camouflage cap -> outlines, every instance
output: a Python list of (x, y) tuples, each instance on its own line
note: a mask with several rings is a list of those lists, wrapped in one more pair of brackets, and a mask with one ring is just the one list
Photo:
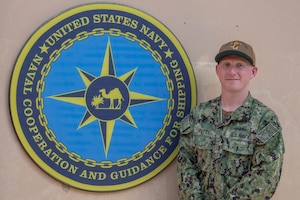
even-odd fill
[(232, 41), (225, 44), (221, 46), (221, 47), (218, 54), (216, 55), (215, 60), (215, 61), (219, 63), (220, 60), (226, 56), (231, 55), (235, 55), (240, 56), (244, 58), (249, 61), (250, 64), (254, 66), (255, 64), (255, 54), (252, 47), (248, 44), (244, 42), (236, 40), (237, 41)]

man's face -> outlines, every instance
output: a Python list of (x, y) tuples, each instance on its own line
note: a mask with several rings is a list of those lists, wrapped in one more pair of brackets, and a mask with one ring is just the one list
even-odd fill
[(216, 67), (216, 71), (217, 75), (218, 76), (222, 86), (222, 91), (224, 91), (234, 93), (241, 92), (243, 91), (248, 93), (250, 80), (256, 76), (257, 71), (257, 67), (253, 66), (245, 59), (239, 56), (231, 55), (225, 57), (221, 59), (219, 63)]

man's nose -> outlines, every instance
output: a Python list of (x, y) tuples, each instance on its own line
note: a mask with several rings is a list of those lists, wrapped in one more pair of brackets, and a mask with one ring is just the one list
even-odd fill
[(228, 72), (228, 73), (233, 75), (236, 74), (236, 68), (234, 66), (230, 66)]

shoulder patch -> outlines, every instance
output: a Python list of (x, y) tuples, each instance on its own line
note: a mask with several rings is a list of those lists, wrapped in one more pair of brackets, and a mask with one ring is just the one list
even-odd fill
[(191, 126), (190, 119), (190, 115), (188, 115), (181, 121), (180, 126), (180, 131), (182, 134), (186, 134), (190, 133), (192, 129)]
[(274, 124), (275, 123), (270, 123), (262, 129), (256, 136), (263, 144), (265, 143), (280, 131)]

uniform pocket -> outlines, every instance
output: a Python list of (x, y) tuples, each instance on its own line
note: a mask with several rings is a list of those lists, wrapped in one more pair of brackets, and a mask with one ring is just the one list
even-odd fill
[(243, 138), (225, 138), (223, 145), (223, 152), (222, 167), (221, 172), (224, 174), (231, 176), (240, 177), (244, 175), (250, 170), (251, 164), (251, 158), (253, 154), (254, 150), (254, 146), (252, 142), (247, 139)]
[(214, 133), (210, 132), (211, 131), (200, 129), (202, 130), (199, 130), (195, 131), (195, 134), (193, 140), (195, 151), (197, 158), (197, 165), (202, 171), (207, 172), (209, 171), (212, 159), (214, 142)]

